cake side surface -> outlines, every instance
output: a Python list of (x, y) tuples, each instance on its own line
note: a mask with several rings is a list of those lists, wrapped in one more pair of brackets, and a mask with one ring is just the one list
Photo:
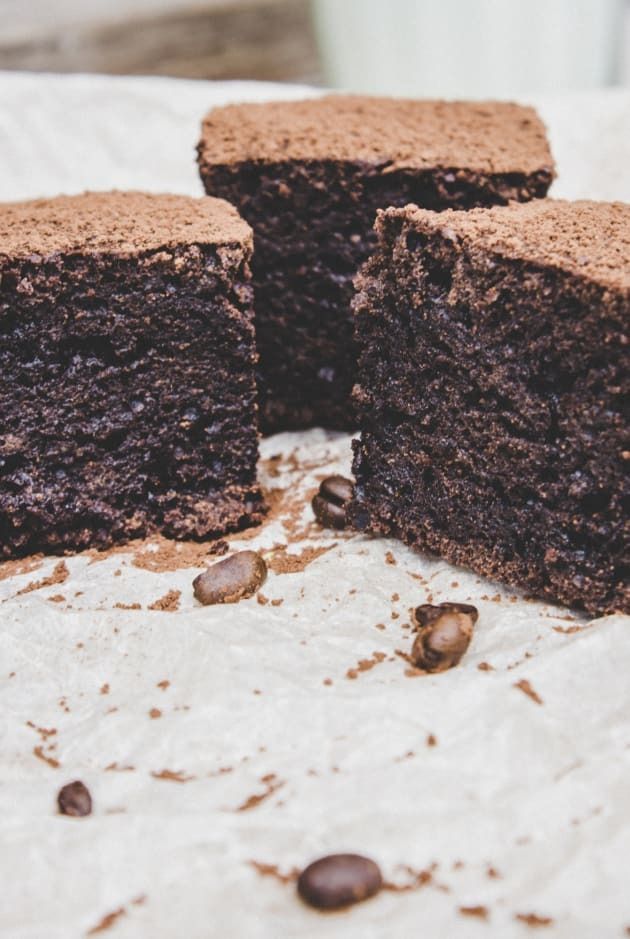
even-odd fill
[[(412, 102), (332, 96), (313, 102), (234, 106), (213, 111), (205, 121), (199, 151), (200, 172), (207, 192), (231, 201), (255, 229), (256, 249), (253, 261), (258, 343), (260, 352), (259, 379), (262, 427), (270, 431), (320, 424), (345, 429), (356, 425), (350, 398), (355, 364), (350, 308), (353, 275), (375, 246), (373, 223), (378, 208), (412, 202), (435, 210), (471, 208), (545, 196), (552, 178), (552, 161), (540, 121), (531, 111), (513, 105), (479, 106), (488, 120), (518, 124), (529, 142), (523, 148), (530, 156), (520, 162), (515, 148), (488, 131), (476, 105)], [(414, 163), (403, 155), (411, 140), (418, 159)], [(510, 151), (501, 163), (496, 154), (501, 147)]]
[[(627, 330), (630, 296), (623, 267), (593, 259), (590, 265), (567, 262), (567, 253), (577, 260), (583, 247), (578, 239), (569, 244), (571, 204), (549, 204), (547, 213), (560, 212), (566, 233), (560, 238), (558, 225), (539, 226), (537, 207), (496, 208), (466, 216), (420, 212), (414, 207), (386, 211), (379, 217), (379, 248), (358, 277), (355, 304), (356, 335), (359, 348), (359, 380), (354, 393), (363, 432), (355, 447), (356, 496), (351, 512), (356, 527), (399, 537), (413, 546), (550, 599), (595, 612), (629, 609), (627, 528), (629, 437), (624, 401), (629, 385)], [(609, 247), (609, 257), (623, 256), (628, 209), (577, 205), (573, 209), (582, 220), (588, 214), (593, 247), (610, 238), (610, 219), (622, 215), (617, 238)], [(541, 264), (532, 259), (551, 236), (559, 251)], [(513, 238), (518, 216), (522, 250)]]
[(0, 408), (4, 416), (0, 439), (0, 557), (8, 558), (40, 551), (59, 553), (91, 547), (104, 547), (157, 532), (177, 538), (201, 538), (252, 524), (262, 517), (263, 505), (256, 479), (257, 444), (254, 329), (249, 267), (252, 238), (246, 225), (240, 243), (200, 245), (197, 241), (156, 250), (124, 247), (121, 254), (95, 252), (92, 241), (84, 253), (75, 243), (70, 254), (0, 256)]

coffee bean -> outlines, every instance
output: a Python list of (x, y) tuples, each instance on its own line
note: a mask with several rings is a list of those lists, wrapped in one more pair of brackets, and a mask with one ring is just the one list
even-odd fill
[(92, 810), (92, 801), (90, 793), (86, 786), (82, 782), (77, 780), (62, 787), (58, 794), (57, 800), (60, 814), (76, 817), (82, 817), (90, 815)]
[(443, 602), (438, 605), (428, 604), (423, 604), (415, 608), (413, 617), (418, 627), (425, 627), (433, 624), (445, 611), (469, 615), (472, 619), (473, 625), (478, 620), (478, 609), (472, 605), (454, 602)]
[(264, 559), (255, 551), (242, 551), (216, 563), (195, 578), (193, 582), (194, 595), (199, 602), (205, 605), (224, 603), (233, 603), (251, 596), (262, 586), (267, 576), (267, 569)]
[(323, 480), (319, 487), (319, 491), (312, 500), (312, 507), (316, 518), (322, 526), (331, 528), (342, 529), (346, 526), (346, 505), (353, 497), (353, 485), (351, 481), (339, 475), (333, 475)]
[(473, 627), (478, 618), (478, 610), (472, 605), (446, 602), (436, 606), (428, 604), (420, 605), (414, 612), (414, 618), (420, 629), (412, 648), (411, 659), (415, 666), (429, 672), (441, 672), (457, 665), (467, 650), (473, 634)]
[(368, 858), (353, 854), (339, 854), (322, 857), (304, 869), (297, 881), (297, 890), (303, 901), (314, 907), (327, 910), (338, 909), (364, 900), (376, 894), (382, 888), (382, 876), (378, 865)]

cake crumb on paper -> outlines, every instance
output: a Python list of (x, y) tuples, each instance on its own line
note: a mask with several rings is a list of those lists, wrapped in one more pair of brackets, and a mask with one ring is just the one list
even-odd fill
[(148, 609), (152, 611), (158, 611), (173, 612), (179, 610), (181, 591), (171, 589), (166, 594), (149, 605)]

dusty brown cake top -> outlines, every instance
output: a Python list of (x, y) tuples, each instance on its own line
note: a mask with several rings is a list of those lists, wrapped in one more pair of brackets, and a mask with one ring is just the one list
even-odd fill
[(389, 161), (396, 167), (420, 169), (457, 167), (494, 173), (516, 171), (528, 173), (554, 166), (543, 124), (533, 109), (509, 103), (491, 102), (474, 103), (332, 95), (321, 98), (288, 102), (232, 105), (213, 109), (203, 121), (200, 160), (207, 164), (249, 161), (322, 160), (326, 159), (379, 163)]
[(56, 253), (112, 253), (128, 256), (145, 251), (190, 244), (251, 244), (251, 230), (230, 203), (210, 197), (197, 198), (175, 195), (160, 195), (137, 192), (92, 192), (74, 196), (64, 196), (18, 203), (0, 203), (0, 256), (50, 255)]
[(378, 214), (408, 219), (420, 230), (436, 230), (458, 239), (478, 245), (499, 255), (562, 269), (587, 277), (612, 288), (630, 292), (630, 204), (583, 201), (568, 201), (545, 199), (499, 207), (460, 212), (449, 210), (438, 214), (412, 205), (399, 209), (388, 209)]

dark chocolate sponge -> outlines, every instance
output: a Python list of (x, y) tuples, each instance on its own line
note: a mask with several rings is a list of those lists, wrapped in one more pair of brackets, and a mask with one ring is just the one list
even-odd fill
[(543, 200), (523, 205), (438, 214), (409, 206), (380, 213), (377, 225), (380, 246), (357, 279), (356, 335), (360, 353), (356, 399), (363, 433), (355, 446), (355, 500), (348, 512), (357, 527), (402, 538), (406, 543), (544, 597), (595, 613), (630, 609), (628, 516), (630, 443), (627, 416), (629, 377), (627, 327), (630, 311), (630, 205)]
[(109, 545), (157, 531), (177, 538), (200, 538), (260, 520), (263, 506), (256, 480), (257, 439), (254, 370), (256, 362), (249, 266), (252, 249), (251, 230), (232, 207), (217, 199), (107, 192), (0, 206), (0, 559), (39, 551), (56, 552)]
[(237, 105), (215, 109), (205, 118), (199, 150), (200, 172), (207, 192), (232, 201), (255, 230), (255, 252), (253, 261), (262, 427), (268, 431), (319, 424), (341, 428), (354, 427), (355, 420), (350, 403), (355, 364), (350, 308), (353, 275), (374, 247), (373, 224), (377, 208), (413, 202), (433, 209), (468, 208), (544, 196), (553, 177), (553, 165), (542, 124), (533, 110), (508, 103), (468, 103), (401, 100), (352, 96), (332, 96), (304, 101)]

